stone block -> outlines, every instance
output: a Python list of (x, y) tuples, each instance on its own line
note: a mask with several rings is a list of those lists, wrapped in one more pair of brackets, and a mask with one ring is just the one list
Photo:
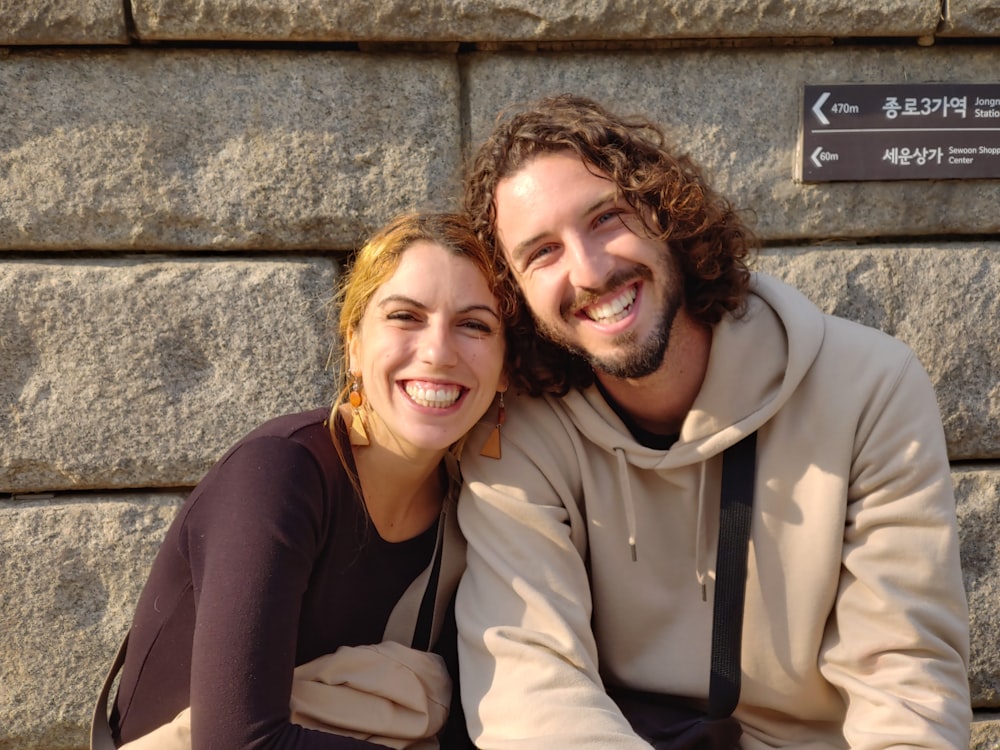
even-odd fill
[(987, 713), (981, 715), (977, 714), (974, 718), (971, 735), (970, 750), (996, 750), (1000, 745), (1000, 714), (994, 713)]
[(321, 41), (502, 41), (525, 42), (737, 37), (924, 36), (934, 33), (941, 12), (937, 0), (889, 0), (860, 4), (846, 0), (814, 0), (809, 3), (771, 3), (758, 0), (732, 0), (723, 4), (698, 0), (640, 3), (618, 0), (491, 0), (459, 3), (448, 0), (425, 0), (416, 4), (405, 0), (344, 0), (333, 4), (310, 0), (145, 0), (133, 3), (137, 35), (142, 39)]
[(134, 606), (159, 544), (184, 497), (179, 493), (149, 495), (109, 495), (77, 496), (48, 501), (0, 501), (0, 620), (4, 637), (0, 641), (0, 748), (24, 750), (81, 750), (88, 746), (90, 718), (98, 692), (122, 637), (127, 632)]
[(0, 45), (106, 45), (125, 44), (129, 42), (125, 14), (125, 3), (120, 0), (58, 0), (18, 2), (11, 0), (0, 3)]
[(1000, 471), (995, 463), (987, 466), (958, 466), (953, 470), (962, 549), (962, 562), (965, 585), (969, 600), (972, 649), (969, 672), (973, 707), (1000, 709), (1000, 655), (997, 651), (996, 624), (1000, 615), (1000, 495)]
[(620, 112), (645, 114), (667, 127), (668, 137), (705, 167), (714, 185), (739, 207), (755, 212), (757, 231), (766, 239), (796, 242), (805, 239), (979, 234), (1000, 232), (1000, 180), (913, 180), (803, 184), (794, 180), (803, 83), (882, 83), (938, 81), (995, 83), (998, 57), (990, 47), (914, 47), (777, 49), (685, 49), (627, 53), (473, 54), (466, 61), (472, 143), (479, 145), (503, 107), (566, 91), (589, 96)]
[(953, 36), (962, 37), (995, 37), (1000, 36), (1000, 6), (993, 0), (949, 0), (944, 4), (945, 15), (937, 35), (945, 37)]
[(264, 420), (282, 413), (331, 404), (334, 387), (326, 365), (333, 337), (325, 305), (332, 298), (337, 266), (331, 258), (313, 257), (281, 259), (204, 257), (178, 260), (124, 259), (8, 261), (0, 274), (0, 435), (0, 492), (192, 486), (225, 449)]
[(369, 54), (318, 50), (206, 49), (132, 49), (105, 51), (16, 51), (0, 57), (0, 222), (0, 249), (15, 250), (266, 250), (350, 248), (397, 212), (443, 204), (453, 190), (460, 163), (457, 65), (453, 57)]
[(758, 267), (794, 285), (823, 310), (882, 330), (910, 344), (934, 382), (952, 460), (1000, 458), (1000, 332), (989, 321), (1000, 320), (1000, 245), (993, 243), (946, 246), (927, 245), (850, 247), (840, 246), (770, 250), (760, 255)]

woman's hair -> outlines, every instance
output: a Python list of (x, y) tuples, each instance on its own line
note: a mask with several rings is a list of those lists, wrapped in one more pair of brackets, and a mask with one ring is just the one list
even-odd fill
[[(496, 189), (500, 181), (517, 173), (538, 155), (560, 152), (575, 152), (592, 172), (610, 180), (627, 203), (636, 210), (650, 236), (663, 241), (676, 258), (683, 275), (686, 308), (694, 319), (707, 326), (716, 324), (725, 312), (742, 313), (750, 280), (747, 264), (757, 241), (727, 200), (708, 186), (700, 168), (686, 155), (673, 151), (659, 126), (642, 117), (617, 117), (590, 99), (569, 94), (545, 99), (499, 123), (477, 152), (465, 179), (465, 206), (477, 235), (493, 252), (497, 273), (504, 283), (517, 288), (496, 233)], [(518, 292), (519, 308), (508, 339), (517, 349), (507, 355), (517, 363), (510, 375), (515, 386), (532, 394), (553, 393), (563, 396), (571, 387), (584, 387), (593, 382), (593, 371), (583, 359), (539, 337), (529, 310)]]
[[(349, 368), (349, 343), (351, 335), (357, 332), (369, 303), (377, 291), (397, 271), (402, 255), (415, 243), (425, 241), (438, 245), (454, 255), (469, 260), (482, 274), (490, 290), (497, 299), (500, 316), (507, 334), (507, 323), (512, 317), (516, 306), (514, 289), (498, 280), (490, 251), (473, 232), (467, 217), (451, 213), (408, 213), (397, 216), (372, 236), (356, 254), (346, 277), (338, 291), (334, 304), (339, 311), (337, 329), (342, 347), (338, 370), (345, 380), (335, 399), (330, 416), (330, 429), (334, 432), (339, 408), (347, 399), (351, 383)], [(436, 269), (428, 268), (426, 273), (434, 274)], [(340, 441), (334, 440), (339, 453)], [(509, 337), (506, 350), (510, 351)]]

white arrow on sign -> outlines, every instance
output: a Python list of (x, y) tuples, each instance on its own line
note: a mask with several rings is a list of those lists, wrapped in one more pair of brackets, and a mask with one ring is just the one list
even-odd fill
[(823, 92), (812, 107), (813, 112), (822, 125), (826, 125), (830, 124), (828, 120), (821, 110), (822, 106), (830, 96), (830, 92)]
[(820, 168), (823, 166), (818, 157), (823, 150), (823, 146), (818, 146), (815, 150), (810, 157), (811, 161), (815, 164), (815, 166)]

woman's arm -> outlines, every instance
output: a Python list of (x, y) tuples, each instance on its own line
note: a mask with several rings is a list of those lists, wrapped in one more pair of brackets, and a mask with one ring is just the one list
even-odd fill
[(191, 670), (192, 749), (204, 747), (245, 748), (265, 743), (271, 748), (329, 749), (352, 748), (374, 750), (380, 746), (350, 738), (305, 729), (289, 722), (289, 705), (302, 601), (310, 582), (313, 566), (325, 538), (324, 477), (311, 452), (294, 441), (275, 437), (256, 437), (238, 448), (215, 470), (185, 520), (181, 545), (190, 562), (196, 611)]

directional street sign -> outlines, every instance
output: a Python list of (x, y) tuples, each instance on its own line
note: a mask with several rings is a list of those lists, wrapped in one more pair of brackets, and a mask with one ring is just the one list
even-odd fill
[(884, 180), (1000, 178), (1000, 83), (908, 83), (900, 84), (806, 84), (804, 88), (796, 177), (804, 182)]

